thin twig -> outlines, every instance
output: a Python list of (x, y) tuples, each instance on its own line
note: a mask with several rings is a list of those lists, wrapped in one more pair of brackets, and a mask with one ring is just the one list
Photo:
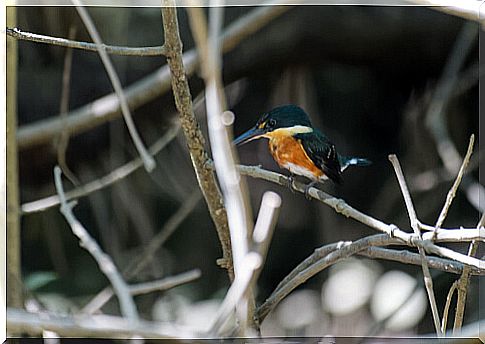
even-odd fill
[[(68, 120), (65, 124), (65, 128), (70, 131), (72, 136), (88, 130), (119, 117), (120, 113), (120, 104), (116, 94), (111, 93), (70, 112), (67, 116)], [(292, 8), (292, 6), (269, 6), (281, 1), (274, 0), (264, 6), (260, 6), (232, 23), (224, 32), (221, 38), (224, 53), (232, 50), (243, 40), (267, 24), (273, 19)], [(154, 99), (171, 89), (171, 77), (168, 65), (165, 65), (153, 73), (141, 79), (124, 89), (128, 104), (132, 110)], [(45, 119), (22, 126), (17, 133), (17, 139), (20, 150), (48, 142), (62, 131), (64, 127), (57, 116), (51, 116)], [(196, 51), (193, 49), (186, 52), (183, 56), (186, 76), (192, 75), (197, 69), (199, 60)]]
[(86, 9), (84, 8), (81, 0), (72, 0), (85, 26), (96, 45), (99, 55), (106, 70), (112, 85), (118, 98), (122, 114), (130, 135), (137, 150), (143, 162), (145, 168), (149, 173), (155, 168), (156, 164), (154, 159), (147, 151), (138, 133), (135, 125), (120, 81), (112, 63), (104, 47), (100, 36)]
[[(456, 39), (451, 53), (448, 57), (441, 76), (438, 82), (433, 94), (425, 115), (426, 125), (430, 132), (432, 137), (435, 142), (438, 154), (444, 166), (450, 174), (455, 175), (459, 170), (462, 159), (453, 141), (449, 132), (446, 110), (450, 101), (453, 97), (453, 92), (459, 79), (459, 73), (467, 58), (472, 49), (476, 46), (477, 40), (478, 29), (476, 24), (471, 22), (465, 22)], [(476, 198), (477, 192), (470, 192), (467, 190), (478, 190), (481, 195), (485, 194), (485, 190), (481, 184), (468, 175), (469, 182), (466, 188), (465, 194), (468, 200), (475, 208), (481, 212), (485, 211), (484, 205), (479, 202), (480, 197)]]
[(206, 167), (209, 159), (208, 153), (205, 149), (205, 140), (199, 127), (193, 111), (193, 106), (185, 68), (182, 58), (182, 44), (180, 39), (177, 16), (176, 15), (176, 7), (167, 7), (175, 3), (167, 0), (162, 8), (163, 23), (165, 39), (165, 45), (167, 49), (168, 59), (168, 63), (172, 77), (172, 87), (176, 106), (180, 116), (183, 131), (186, 138), (193, 166), (201, 189), (209, 209), (209, 212), (216, 228), (223, 252), (224, 266), (227, 269), (230, 280), (234, 278), (231, 247), (228, 220), (221, 193), (215, 179), (213, 171)]
[[(73, 54), (71, 49), (67, 49), (65, 54), (62, 81), (62, 88), (59, 115), (65, 124), (66, 119), (66, 115), (69, 109), (69, 101), (72, 58)], [(57, 141), (57, 157), (58, 163), (64, 174), (74, 185), (79, 186), (79, 181), (67, 164), (66, 159), (66, 152), (68, 147), (70, 134), (68, 130), (63, 130), (60, 134)], [(74, 39), (77, 30), (75, 26), (71, 25), (69, 32), (69, 39)]]
[[(263, 195), (260, 208), (253, 232), (252, 239), (253, 246), (252, 251), (258, 253), (261, 260), (260, 266), (253, 272), (253, 276), (250, 282), (249, 290), (255, 291), (256, 287), (256, 284), (265, 263), (269, 247), (277, 221), (282, 201), (279, 195), (271, 191), (267, 191)], [(256, 310), (254, 306), (250, 311), (248, 315), (250, 317), (249, 322), (252, 328), (258, 331), (260, 330), (260, 323), (256, 316)]]
[(60, 210), (71, 227), (73, 234), (77, 236), (81, 247), (85, 248), (93, 257), (99, 265), (100, 269), (106, 276), (111, 283), (118, 297), (120, 303), (121, 313), (130, 320), (135, 321), (139, 320), (137, 310), (128, 286), (123, 279), (110, 257), (104, 253), (95, 240), (90, 235), (80, 222), (76, 219), (72, 211), (73, 203), (67, 203), (61, 179), (61, 170), (57, 165), (54, 169), (54, 173), (56, 189), (59, 195), (61, 206)]
[[(399, 161), (396, 155), (389, 155), (389, 159), (393, 166), (399, 183), (402, 194), (403, 195), (410, 220), (412, 229), (419, 238), (421, 238), (421, 234), (419, 226), (419, 222), (413, 204)], [(435, 298), (432, 279), (427, 262), (424, 248), (418, 245), (418, 249), (422, 262), (422, 269), (424, 278), (425, 286), (430, 304), (436, 332), (438, 336), (442, 335), (440, 323), (440, 318)]]
[(243, 259), (241, 267), (234, 280), (218, 310), (218, 311), (208, 332), (210, 336), (220, 334), (222, 326), (223, 327), (236, 306), (247, 292), (251, 285), (252, 280), (255, 278), (255, 271), (260, 267), (262, 262), (260, 255), (254, 252), (249, 252)]
[(150, 293), (154, 291), (165, 291), (181, 285), (186, 284), (200, 278), (202, 272), (198, 269), (194, 269), (180, 274), (175, 276), (166, 277), (162, 279), (158, 280), (135, 284), (130, 285), (129, 288), (132, 295), (138, 295), (143, 294)]
[[(74, 189), (66, 192), (66, 199), (67, 201), (85, 196), (109, 186), (125, 178), (143, 166), (143, 162), (139, 156), (131, 161), (117, 168), (106, 175)], [(52, 195), (41, 199), (25, 203), (21, 205), (21, 210), (22, 214), (28, 214), (43, 211), (60, 204), (59, 197), (58, 195)], [(149, 153), (153, 156), (157, 154), (165, 147), (176, 137), (180, 130), (180, 124), (178, 121), (174, 121), (163, 136), (155, 141), (148, 149)]]
[[(469, 267), (464, 267), (462, 274), (457, 282), (457, 288), (458, 292), (457, 301), (453, 331), (454, 335), (455, 334), (460, 331), (463, 323), (465, 303), (466, 303), (467, 292), (470, 278), (470, 271)], [(468, 255), (470, 257), (475, 255), (478, 248), (478, 241), (473, 241), (469, 246)], [(483, 228), (485, 225), (485, 213), (483, 213), (477, 225), (477, 228)]]
[(445, 333), (447, 329), (447, 326), (449, 311), (451, 304), (454, 292), (457, 288), (457, 281), (455, 281), (452, 285), (447, 295), (446, 302), (444, 307), (442, 320), (441, 327), (441, 333)]
[[(152, 261), (156, 253), (160, 248), (170, 237), (191, 212), (199, 202), (201, 198), (200, 192), (196, 189), (182, 205), (168, 220), (163, 227), (150, 241), (147, 247), (143, 248), (143, 253), (128, 264), (123, 271), (123, 277), (130, 281), (133, 278), (146, 267), (147, 264)], [(112, 287), (106, 287), (93, 298), (88, 304), (83, 307), (82, 312), (85, 313), (92, 314), (99, 310), (105, 304), (109, 301), (114, 294)]]
[[(403, 244), (414, 247), (418, 245), (425, 245), (425, 248), (431, 249), (435, 246), (431, 243), (425, 244), (427, 241), (431, 240), (433, 233), (424, 233), (421, 240), (415, 235), (405, 232), (398, 227), (392, 224), (387, 224), (381, 221), (361, 212), (347, 204), (343, 199), (339, 199), (325, 192), (314, 187), (308, 188), (308, 194), (311, 198), (323, 203), (332, 208), (338, 213), (342, 214), (376, 230), (387, 234), (392, 237), (400, 239)], [(481, 241), (485, 240), (484, 236), (485, 232), (482, 227), (479, 231), (475, 228), (445, 229), (443, 228), (437, 232), (436, 242), (456, 242), (477, 240)], [(264, 180), (283, 186), (288, 186), (288, 177), (279, 173), (262, 169), (260, 166), (255, 166), (237, 165), (241, 175)], [(462, 263), (474, 266), (480, 269), (483, 267), (483, 263), (477, 259), (471, 259), (466, 255), (455, 252), (452, 258)], [(293, 181), (293, 190), (300, 193), (304, 194), (307, 185), (297, 181)], [(441, 251), (442, 254), (448, 254), (448, 251)], [(435, 227), (429, 226), (430, 231)], [(425, 226), (421, 222), (419, 226)]]
[(473, 133), (470, 137), (468, 148), (456, 178), (454, 182), (447, 195), (445, 203), (440, 213), (435, 226), (435, 232), (441, 227), (448, 213), (448, 211), (455, 196), (458, 188), (460, 184), (469, 162), (473, 151), (474, 139)]
[(269, 247), (273, 233), (278, 217), (282, 201), (280, 196), (276, 193), (271, 191), (266, 191), (263, 195), (260, 208), (254, 228), (252, 237), (252, 241), (255, 246), (252, 250), (258, 252), (261, 256), (264, 263)]
[(125, 318), (105, 315), (85, 315), (63, 316), (46, 312), (34, 313), (27, 312), (21, 309), (7, 308), (7, 330), (11, 333), (26, 333), (37, 336), (41, 334), (43, 330), (50, 330), (64, 337), (78, 337), (126, 339), (138, 338), (141, 336), (147, 338), (168, 338), (172, 339), (197, 337), (198, 333), (189, 328), (177, 325), (151, 322), (141, 320), (135, 324)]
[[(261, 323), (267, 315), (275, 308), (277, 304), (293, 290), (300, 285), (319, 272), (341, 260), (345, 259), (355, 254), (376, 258), (387, 259), (409, 264), (422, 265), (422, 260), (420, 256), (406, 251), (397, 252), (393, 250), (385, 249), (376, 246), (399, 245), (403, 244), (399, 239), (389, 237), (385, 234), (376, 234), (358, 240), (354, 242), (347, 241), (328, 244), (317, 249), (296, 267), (282, 280), (271, 294), (259, 308), (257, 312), (258, 319)], [(463, 265), (455, 262), (444, 259), (432, 257), (425, 257), (430, 267), (449, 272), (458, 273), (463, 270)], [(485, 274), (485, 269), (479, 270), (474, 271), (480, 275)]]
[[(67, 39), (37, 34), (23, 31), (18, 28), (7, 28), (6, 33), (7, 35), (20, 40), (32, 41), (34, 42), (60, 46), (68, 48), (72, 48), (95, 52), (97, 51), (97, 45), (93, 43), (78, 41), (73, 40), (69, 35), (69, 39)], [(165, 50), (164, 46), (144, 47), (133, 47), (117, 46), (102, 44), (107, 53), (116, 55), (133, 56), (156, 56), (165, 55)]]
[[(406, 250), (396, 250), (377, 247), (371, 247), (361, 251), (357, 254), (370, 258), (388, 260), (407, 264), (417, 265), (421, 266), (421, 259), (420, 255)], [(452, 260), (440, 258), (432, 256), (425, 256), (429, 267), (434, 269), (456, 274), (461, 274), (465, 265), (461, 263)], [(483, 276), (485, 275), (485, 270), (480, 270), (471, 266), (470, 268), (474, 275)]]

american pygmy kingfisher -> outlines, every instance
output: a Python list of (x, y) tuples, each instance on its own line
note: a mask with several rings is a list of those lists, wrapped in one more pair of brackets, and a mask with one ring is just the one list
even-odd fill
[(284, 105), (275, 108), (261, 116), (256, 125), (235, 139), (233, 144), (241, 145), (258, 138), (269, 138), (269, 149), (274, 159), (280, 167), (287, 169), (293, 175), (298, 175), (306, 177), (312, 181), (305, 191), (318, 182), (322, 182), (329, 179), (338, 184), (342, 183), (341, 173), (350, 165), (365, 166), (372, 164), (368, 159), (344, 156), (337, 153), (335, 146), (326, 136), (313, 126), (308, 116), (303, 109), (295, 105)]

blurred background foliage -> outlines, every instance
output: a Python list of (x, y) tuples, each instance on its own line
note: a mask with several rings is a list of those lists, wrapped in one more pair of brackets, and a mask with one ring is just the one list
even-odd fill
[[(345, 172), (343, 185), (324, 184), (323, 189), (343, 199), (356, 208), (386, 222), (409, 228), (405, 207), (387, 155), (395, 152), (401, 160), (420, 219), (434, 225), (452, 181), (438, 174), (442, 165), (431, 137), (423, 122), (428, 102), (464, 20), (421, 7), (317, 6), (297, 6), (283, 14), (224, 56), (224, 82), (228, 87), (229, 106), (236, 116), (234, 133), (238, 134), (250, 127), (263, 112), (281, 104), (294, 103), (303, 107), (316, 125), (332, 139), (341, 153), (371, 158), (374, 163), (371, 167), (350, 169)], [(416, 320), (404, 328), (372, 329), (380, 315), (374, 310), (379, 299), (397, 299), (385, 293), (394, 288), (407, 301), (422, 281), (420, 267), (363, 259), (346, 262), (316, 276), (288, 297), (263, 325), (263, 334), (322, 335), (406, 334), (433, 331), (431, 316), (426, 309), (426, 297), (410, 314)], [(138, 255), (169, 218), (198, 186), (183, 139), (180, 135), (156, 156), (157, 168), (150, 176), (143, 169), (110, 187), (80, 199), (74, 213), (121, 268)], [(214, 263), (222, 254), (205, 203), (201, 201), (157, 254), (156, 258), (135, 280), (146, 281), (196, 268), (202, 269), (202, 279), (165, 293), (155, 293), (135, 297), (140, 311), (144, 318), (185, 322), (204, 321), (229, 285), (227, 274)], [(68, 311), (79, 309), (108, 283), (91, 257), (81, 248), (57, 208), (22, 217), (22, 273), (28, 297), (34, 296), (49, 309)], [(342, 240), (352, 240), (374, 233), (371, 229), (337, 214), (332, 209), (281, 187), (259, 180), (248, 179), (255, 214), (264, 190), (274, 190), (283, 196), (282, 208), (265, 267), (260, 278), (257, 300), (262, 302), (282, 278), (318, 246)], [(20, 126), (59, 114), (65, 48), (23, 41), (19, 41), (18, 117)], [(135, 157), (136, 153), (121, 118), (71, 138), (66, 155), (68, 165), (82, 183), (96, 179)], [(110, 8), (96, 7), (89, 10), (105, 44), (131, 46), (153, 46), (164, 44), (160, 11), (156, 8)], [(56, 143), (51, 143), (19, 151), (21, 203), (54, 194), (53, 168), (56, 163)], [(113, 91), (97, 53), (73, 50), (69, 108), (74, 109)], [(76, 40), (91, 41), (74, 9), (70, 7), (18, 7), (18, 26), (21, 30), (67, 38), (71, 25), (77, 28)], [(451, 136), (460, 153), (464, 154), (470, 134), (478, 134), (478, 85), (477, 81), (453, 98), (446, 113)], [(163, 135), (176, 111), (171, 92), (134, 110), (136, 124), (147, 145)], [(110, 55), (123, 85), (129, 85), (166, 63), (163, 57), (126, 57)], [(446, 227), (475, 227), (479, 214), (459, 192), (445, 223)], [(254, 142), (239, 149), (241, 162), (280, 171), (268, 152), (266, 142)], [(438, 306), (442, 310), (450, 286), (456, 276), (436, 273), (435, 284)], [(472, 278), (465, 323), (478, 318), (478, 278)], [(185, 11), (179, 7), (179, 22), (185, 51), (194, 46)], [(228, 7), (225, 12), (226, 25), (250, 11), (251, 7)], [(382, 273), (400, 269), (401, 279), (393, 275), (391, 288), (377, 289)], [(190, 80), (193, 98), (203, 90), (201, 78), (195, 74)], [(478, 62), (478, 41), (467, 60), (464, 69)], [(102, 309), (108, 313), (119, 313), (116, 299)], [(196, 113), (206, 135), (205, 113), (202, 106)], [(418, 178), (425, 172), (435, 176), (433, 180)], [(471, 174), (478, 178), (476, 160)], [(465, 251), (466, 245), (454, 245), (457, 250)]]

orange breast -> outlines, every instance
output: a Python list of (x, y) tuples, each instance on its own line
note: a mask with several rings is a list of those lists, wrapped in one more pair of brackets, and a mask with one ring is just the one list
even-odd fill
[(299, 141), (291, 136), (281, 135), (270, 137), (269, 144), (270, 151), (273, 157), (280, 167), (288, 169), (292, 173), (305, 176), (312, 179), (318, 179), (323, 176), (323, 172), (319, 169), (307, 155)]

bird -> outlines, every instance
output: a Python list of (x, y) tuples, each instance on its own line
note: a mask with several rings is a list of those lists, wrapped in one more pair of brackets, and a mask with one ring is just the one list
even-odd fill
[(313, 126), (306, 112), (299, 106), (291, 104), (276, 107), (269, 111), (262, 114), (255, 126), (251, 128), (236, 138), (232, 143), (237, 147), (260, 138), (265, 138), (269, 140), (269, 149), (272, 156), (281, 168), (288, 169), (291, 175), (289, 181), (290, 190), (293, 182), (293, 176), (297, 175), (305, 177), (311, 181), (305, 189), (305, 194), (308, 199), (308, 189), (318, 183), (323, 183), (329, 179), (336, 184), (343, 184), (342, 172), (349, 166), (367, 166), (372, 163), (369, 159), (350, 156), (345, 156), (338, 153), (335, 146), (326, 135)]

